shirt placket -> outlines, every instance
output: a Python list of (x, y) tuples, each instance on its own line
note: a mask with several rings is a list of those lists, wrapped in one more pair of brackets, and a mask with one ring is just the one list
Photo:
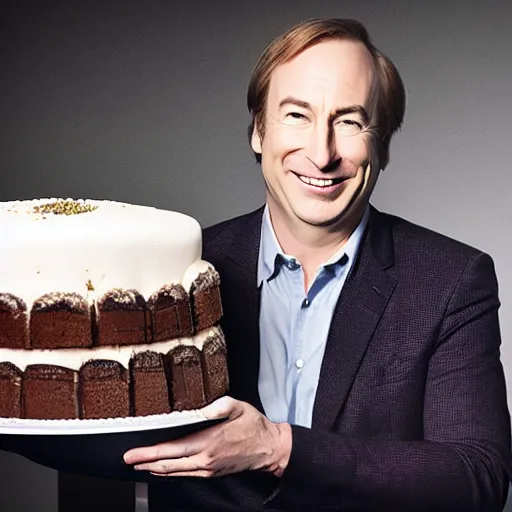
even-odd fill
[(302, 405), (297, 398), (299, 394), (302, 380), (308, 377), (304, 375), (308, 372), (304, 368), (312, 356), (311, 349), (312, 338), (315, 334), (310, 331), (311, 317), (314, 313), (313, 302), (316, 296), (324, 291), (327, 284), (331, 281), (333, 274), (332, 270), (320, 269), (307, 293), (303, 292), (303, 274), (301, 269), (300, 274), (300, 287), (296, 288), (302, 292), (298, 295), (296, 319), (296, 329), (294, 339), (298, 340), (294, 345), (292, 364), (289, 370), (293, 375), (292, 397), (291, 398), (288, 418), (290, 423), (296, 424), (300, 424), (300, 418), (304, 416), (304, 411), (300, 409)]
[(293, 304), (294, 316), (293, 321), (294, 331), (290, 338), (292, 343), (290, 363), (288, 368), (289, 376), (292, 382), (290, 404), (288, 418), (290, 424), (297, 424), (297, 415), (300, 414), (300, 403), (297, 402), (298, 389), (305, 362), (304, 352), (307, 333), (307, 322), (308, 318), (310, 301), (307, 293), (304, 292), (304, 274), (301, 266), (293, 274), (293, 287), (294, 291), (293, 300)]

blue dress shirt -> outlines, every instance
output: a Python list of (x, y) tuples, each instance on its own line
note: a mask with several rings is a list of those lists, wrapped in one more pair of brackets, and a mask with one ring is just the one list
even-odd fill
[(274, 422), (286, 422), (311, 428), (313, 408), (328, 332), (335, 306), (342, 288), (356, 258), (369, 215), (369, 207), (359, 224), (343, 247), (320, 267), (306, 294), (304, 287), (304, 275), (300, 262), (292, 256), (283, 253), (272, 226), (267, 206), (263, 215), (258, 265), (258, 284), (261, 288), (261, 305), (259, 322), (260, 332), (260, 365), (258, 387), (261, 400), (267, 417)]

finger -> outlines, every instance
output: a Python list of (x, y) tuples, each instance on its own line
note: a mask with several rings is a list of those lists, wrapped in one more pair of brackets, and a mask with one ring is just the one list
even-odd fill
[(205, 478), (209, 478), (215, 476), (211, 472), (203, 470), (197, 470), (199, 471), (183, 472), (178, 472), (171, 474), (162, 474), (150, 472), (150, 474), (159, 477), (188, 477)]
[(188, 457), (196, 454), (201, 451), (200, 444), (191, 442), (185, 438), (183, 439), (159, 444), (152, 446), (132, 449), (126, 452), (123, 457), (126, 464), (131, 464), (144, 463), (158, 461), (162, 459), (177, 459), (183, 457)]
[(178, 459), (167, 459), (159, 460), (154, 462), (137, 464), (133, 468), (138, 471), (148, 471), (157, 475), (173, 475), (176, 473), (187, 473), (201, 471), (206, 471), (204, 467), (200, 465), (195, 457), (185, 457)]
[(205, 407), (201, 411), (207, 419), (218, 419), (236, 416), (242, 412), (243, 408), (243, 403), (228, 396), (223, 396)]

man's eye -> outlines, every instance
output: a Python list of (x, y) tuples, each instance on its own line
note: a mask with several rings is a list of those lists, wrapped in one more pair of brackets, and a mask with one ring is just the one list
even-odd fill
[(335, 127), (341, 134), (348, 135), (357, 135), (363, 131), (363, 124), (359, 121), (355, 119), (347, 118), (339, 118), (335, 123)]
[(341, 122), (346, 125), (355, 127), (359, 129), (362, 129), (363, 127), (361, 123), (357, 121), (350, 119), (342, 119)]
[(287, 116), (293, 118), (293, 119), (302, 120), (306, 119), (306, 117), (304, 114), (297, 112), (291, 112), (287, 114)]
[(308, 116), (300, 112), (294, 111), (285, 113), (283, 123), (293, 126), (297, 125), (300, 126), (305, 125), (309, 122)]

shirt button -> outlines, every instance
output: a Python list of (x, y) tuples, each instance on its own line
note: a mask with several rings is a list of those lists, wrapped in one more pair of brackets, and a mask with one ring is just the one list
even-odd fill
[(302, 308), (306, 308), (309, 307), (310, 303), (309, 299), (307, 298), (305, 298), (302, 303)]
[(292, 259), (287, 262), (287, 265), (290, 270), (295, 270), (299, 268), (299, 266), (296, 261), (295, 259)]
[(297, 359), (295, 363), (295, 364), (298, 369), (302, 369), (302, 367), (303, 367), (305, 363), (303, 359)]

